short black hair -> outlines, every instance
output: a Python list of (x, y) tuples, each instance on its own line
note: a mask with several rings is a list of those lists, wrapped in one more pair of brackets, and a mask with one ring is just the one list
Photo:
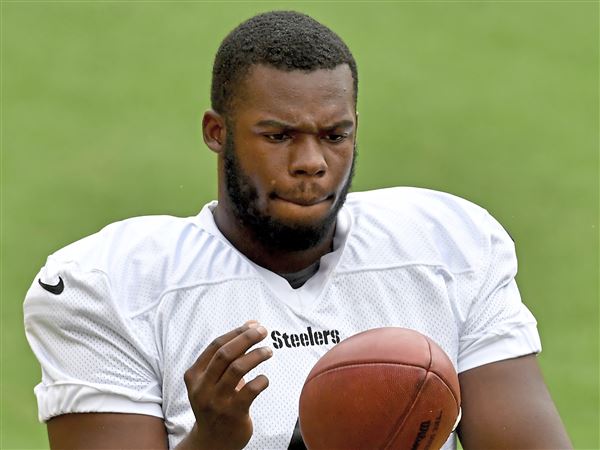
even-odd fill
[(211, 103), (213, 110), (225, 116), (229, 114), (238, 85), (253, 65), (262, 64), (286, 71), (298, 70), (309, 71), (320, 69), (333, 69), (342, 64), (348, 64), (352, 74), (354, 99), (356, 103), (358, 88), (358, 79), (356, 63), (350, 50), (337, 34), (314, 19), (304, 14), (292, 11), (271, 11), (254, 16), (240, 24), (225, 37), (217, 52), (213, 67), (211, 93)]

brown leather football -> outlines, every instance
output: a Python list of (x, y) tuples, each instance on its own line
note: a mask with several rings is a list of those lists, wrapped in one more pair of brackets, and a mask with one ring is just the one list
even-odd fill
[(437, 450), (443, 445), (452, 431), (460, 411), (460, 393), (457, 373), (445, 352), (432, 340), (416, 331), (402, 328), (389, 327), (368, 330), (342, 341), (320, 358), (307, 377), (300, 397), (299, 414), (301, 432), (305, 443), (310, 450), (365, 449)]

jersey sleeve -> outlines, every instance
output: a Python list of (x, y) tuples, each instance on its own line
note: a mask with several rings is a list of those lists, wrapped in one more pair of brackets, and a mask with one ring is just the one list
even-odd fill
[(517, 271), (517, 261), (514, 243), (509, 235), (496, 220), (485, 212), (483, 231), (484, 237), (481, 246), (482, 250), (479, 275), (473, 285), (473, 297), (465, 316), (459, 343), (458, 373), (493, 362), (541, 352), (541, 345), (535, 318), (521, 300), (520, 294), (515, 279)]
[[(109, 412), (143, 414), (162, 417), (160, 380), (156, 347), (149, 332), (149, 324), (144, 322), (144, 318), (133, 318), (123, 310), (122, 302), (116, 301), (109, 277), (103, 271), (82, 268), (75, 262), (57, 262), (50, 257), (46, 265), (37, 276), (28, 292), (24, 305), (24, 318), (26, 335), (32, 349), (42, 367), (42, 381), (35, 387), (40, 421), (46, 421), (55, 416), (68, 413)], [(62, 292), (45, 289), (42, 284), (63, 287)]]

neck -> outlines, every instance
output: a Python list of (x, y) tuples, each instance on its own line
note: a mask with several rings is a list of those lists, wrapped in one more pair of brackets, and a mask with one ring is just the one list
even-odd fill
[(299, 271), (313, 264), (323, 256), (331, 251), (335, 226), (331, 228), (317, 245), (305, 250), (295, 251), (288, 251), (267, 247), (254, 237), (254, 233), (239, 223), (233, 214), (233, 212), (220, 202), (215, 209), (214, 214), (215, 223), (221, 232), (228, 240), (236, 248), (253, 262), (275, 273), (290, 273)]

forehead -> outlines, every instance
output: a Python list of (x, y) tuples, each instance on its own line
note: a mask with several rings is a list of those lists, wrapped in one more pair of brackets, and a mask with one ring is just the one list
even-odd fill
[(233, 108), (236, 116), (253, 115), (275, 117), (295, 123), (309, 117), (319, 117), (325, 120), (329, 116), (353, 115), (355, 108), (352, 73), (348, 65), (344, 64), (332, 69), (320, 69), (308, 72), (298, 70), (286, 71), (263, 65), (252, 66), (247, 75), (242, 79), (238, 88), (238, 94)]

